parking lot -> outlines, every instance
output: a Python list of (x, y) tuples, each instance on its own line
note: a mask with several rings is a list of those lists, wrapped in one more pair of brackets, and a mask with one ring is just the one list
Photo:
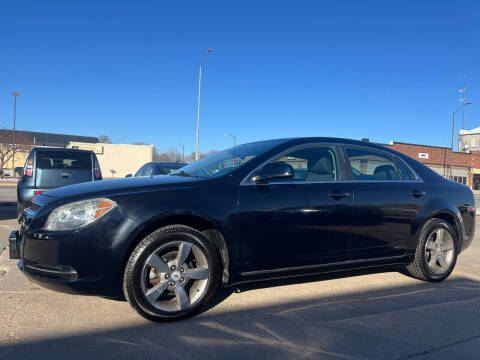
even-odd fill
[[(215, 301), (216, 305), (195, 318), (179, 322), (159, 324), (149, 322), (139, 317), (126, 302), (56, 293), (39, 287), (25, 279), (5, 250), (0, 256), (0, 359), (23, 357), (49, 359), (67, 358), (71, 359), (94, 358), (217, 359), (273, 358), (278, 359), (448, 359), (456, 358), (477, 359), (480, 342), (480, 242), (477, 236), (472, 247), (462, 254), (453, 275), (443, 283), (431, 284), (411, 279), (390, 268), (367, 272), (359, 272), (266, 282), (222, 290)], [(16, 227), (15, 214), (15, 186), (1, 186), (0, 191), (0, 249), (4, 248), (9, 232)]]

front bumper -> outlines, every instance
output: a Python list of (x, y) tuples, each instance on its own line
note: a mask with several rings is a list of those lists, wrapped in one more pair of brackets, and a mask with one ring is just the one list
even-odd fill
[(11, 259), (22, 259), (18, 266), (30, 280), (46, 288), (61, 292), (103, 296), (116, 298), (121, 296), (121, 280), (124, 258), (128, 250), (131, 237), (138, 224), (126, 217), (122, 213), (114, 211), (98, 221), (84, 228), (75, 231), (63, 232), (47, 232), (41, 229), (32, 229), (31, 224), (22, 226), (20, 231), (12, 232), (9, 238), (9, 253)]

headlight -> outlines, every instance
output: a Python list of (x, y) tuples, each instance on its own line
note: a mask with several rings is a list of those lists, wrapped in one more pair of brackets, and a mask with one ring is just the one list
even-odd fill
[(83, 227), (91, 223), (100, 218), (117, 206), (117, 204), (111, 200), (103, 198), (93, 199), (80, 201), (67, 204), (59, 207), (53, 210), (48, 217), (44, 227), (45, 230), (52, 231), (71, 230)]

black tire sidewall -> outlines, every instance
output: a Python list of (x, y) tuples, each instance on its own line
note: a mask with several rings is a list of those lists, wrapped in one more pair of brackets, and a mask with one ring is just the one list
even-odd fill
[[(452, 272), (456, 264), (458, 251), (458, 238), (456, 232), (452, 227), (452, 226), (443, 220), (437, 219), (428, 224), (422, 232), (421, 240), (419, 244), (422, 256), (422, 266), (424, 269), (424, 275), (431, 281), (437, 282), (446, 279)], [(452, 262), (449, 269), (446, 273), (439, 275), (431, 272), (426, 257), (426, 250), (425, 252), (426, 243), (431, 235), (433, 231), (438, 229), (443, 229), (447, 231), (453, 239), (454, 249), (454, 253)]]
[[(158, 230), (148, 236), (143, 240), (139, 244), (132, 254), (127, 265), (124, 277), (124, 291), (128, 292), (127, 297), (132, 305), (140, 314), (148, 319), (156, 321), (174, 320), (191, 316), (197, 313), (209, 300), (218, 286), (220, 275), (220, 263), (214, 247), (203, 234), (191, 228), (183, 226), (170, 226)], [(150, 304), (143, 293), (141, 286), (141, 275), (144, 264), (147, 258), (156, 250), (161, 246), (170, 242), (179, 241), (190, 241), (199, 248), (203, 253), (207, 260), (209, 268), (209, 278), (206, 290), (200, 299), (197, 300), (194, 305), (183, 311), (169, 312), (161, 311)]]

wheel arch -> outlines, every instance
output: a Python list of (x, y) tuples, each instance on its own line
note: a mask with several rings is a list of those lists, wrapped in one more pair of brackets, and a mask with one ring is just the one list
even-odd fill
[(130, 240), (122, 261), (121, 274), (123, 277), (123, 272), (130, 256), (132, 252), (141, 240), (154, 231), (162, 227), (170, 225), (182, 225), (190, 227), (202, 233), (214, 246), (222, 263), (222, 283), (224, 284), (228, 283), (229, 275), (229, 254), (227, 245), (219, 226), (209, 219), (195, 214), (176, 214), (154, 219), (144, 224), (140, 229), (138, 229)]
[(418, 238), (423, 228), (428, 221), (435, 218), (443, 220), (452, 226), (456, 233), (457, 249), (457, 254), (460, 251), (463, 239), (462, 233), (463, 233), (461, 222), (456, 214), (451, 210), (446, 208), (444, 209), (439, 209), (431, 213), (423, 219), (423, 221), (418, 228), (415, 235), (415, 244), (418, 240)]

